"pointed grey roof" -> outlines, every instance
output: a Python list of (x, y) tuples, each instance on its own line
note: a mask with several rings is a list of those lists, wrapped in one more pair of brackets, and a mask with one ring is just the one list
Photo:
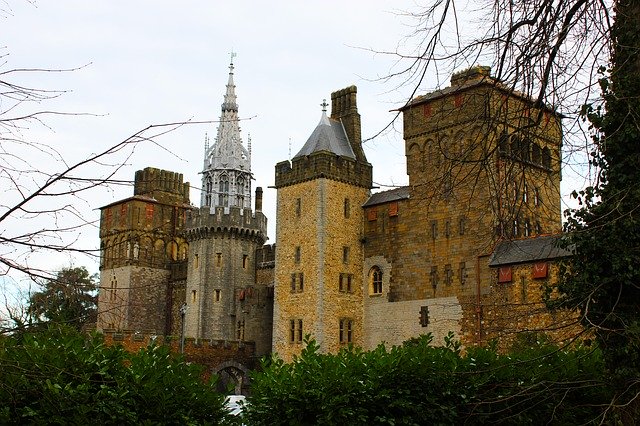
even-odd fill
[(340, 121), (327, 117), (326, 112), (323, 111), (321, 119), (319, 123), (313, 132), (299, 152), (293, 158), (309, 155), (315, 152), (326, 151), (339, 155), (355, 159), (355, 155), (350, 144), (344, 128)]

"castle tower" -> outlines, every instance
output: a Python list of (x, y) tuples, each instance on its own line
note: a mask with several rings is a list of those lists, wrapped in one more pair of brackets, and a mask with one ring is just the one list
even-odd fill
[(280, 162), (276, 165), (275, 184), (277, 191), (277, 240), (276, 245), (273, 350), (287, 361), (300, 352), (304, 335), (308, 334), (320, 344), (321, 350), (335, 352), (344, 344), (362, 345), (362, 250), (361, 241), (362, 205), (368, 197), (372, 182), (372, 167), (366, 160), (361, 146), (360, 121), (356, 101), (357, 87), (352, 86), (331, 94), (332, 115), (327, 118), (325, 101), (320, 121), (308, 140), (291, 161)]
[(271, 325), (272, 305), (272, 296), (264, 282), (256, 285), (256, 252), (266, 240), (267, 219), (261, 211), (262, 189), (256, 188), (256, 209), (251, 210), (250, 181), (251, 177), (249, 152), (241, 143), (232, 61), (216, 139), (212, 147), (206, 146), (201, 206), (187, 217), (185, 236), (189, 243), (189, 265), (187, 274), (185, 328), (187, 337), (199, 339), (215, 339), (256, 341), (256, 354), (262, 355), (270, 352), (271, 332), (264, 324)]
[[(474, 67), (451, 76), (451, 86), (415, 98), (402, 108), (409, 186), (375, 194), (364, 204), (364, 271), (369, 281), (364, 301), (366, 348), (374, 348), (381, 340), (395, 345), (421, 334), (432, 333), (436, 342), (442, 342), (449, 330), (458, 333), (465, 344), (480, 341), (486, 328), (482, 301), (495, 290), (489, 259), (500, 240), (515, 240), (559, 232), (561, 228), (560, 187), (560, 154), (562, 139), (560, 116), (547, 106), (539, 105), (492, 77), (488, 67)], [(529, 276), (521, 275), (513, 278), (522, 289)]]
[(145, 331), (161, 334), (170, 334), (173, 327), (172, 319), (173, 271), (177, 270), (176, 266), (186, 261), (187, 245), (181, 236), (186, 212), (191, 208), (189, 202), (189, 183), (183, 183), (183, 175), (149, 167), (135, 173), (134, 196), (101, 208), (100, 237), (101, 241), (100, 284), (98, 307), (98, 330), (107, 329)]
[(232, 60), (229, 67), (230, 71), (216, 138), (213, 145), (209, 146), (209, 140), (205, 138), (205, 156), (202, 174), (202, 184), (201, 207), (228, 207), (251, 208), (251, 166), (250, 151), (243, 146), (240, 134), (237, 103), (233, 75), (234, 68), (232, 55)]

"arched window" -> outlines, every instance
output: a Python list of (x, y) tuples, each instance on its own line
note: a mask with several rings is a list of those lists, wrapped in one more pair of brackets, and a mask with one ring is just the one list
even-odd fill
[(541, 163), (541, 150), (540, 146), (536, 143), (532, 143), (531, 156), (531, 161), (536, 164), (540, 165)]
[(523, 161), (530, 161), (531, 159), (530, 148), (531, 150), (531, 142), (529, 139), (525, 139), (522, 143), (520, 156)]
[(382, 272), (378, 266), (375, 266), (371, 268), (369, 275), (370, 287), (370, 295), (377, 295), (382, 294), (383, 289), (382, 276), (383, 276)]
[(228, 207), (229, 182), (229, 176), (225, 174), (220, 176), (219, 180), (218, 197), (219, 197), (218, 204), (219, 206)]
[(505, 155), (509, 155), (509, 137), (507, 133), (503, 132), (500, 136), (498, 140), (498, 147), (500, 154)]
[(205, 206), (211, 206), (212, 200), (213, 182), (211, 176), (210, 176), (206, 178), (205, 185)]
[(548, 169), (551, 169), (551, 155), (550, 151), (548, 147), (546, 147), (542, 149), (542, 166)]
[(236, 181), (236, 190), (237, 206), (239, 207), (243, 207), (244, 203), (244, 179), (239, 177)]

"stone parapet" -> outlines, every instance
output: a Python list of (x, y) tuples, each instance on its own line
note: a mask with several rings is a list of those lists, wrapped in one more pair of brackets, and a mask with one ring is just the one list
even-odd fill
[(135, 172), (134, 195), (145, 195), (150, 196), (162, 202), (171, 203), (189, 203), (189, 183), (184, 183), (182, 174), (150, 167)]
[(317, 152), (307, 156), (294, 158), (291, 162), (287, 161), (279, 162), (276, 166), (275, 183), (275, 187), (279, 188), (310, 180), (321, 178), (325, 178), (354, 185), (368, 189), (372, 187), (372, 168), (371, 164), (336, 155), (328, 152)]
[(266, 240), (267, 220), (265, 215), (261, 212), (257, 212), (253, 214), (251, 209), (243, 209), (236, 207), (218, 207), (214, 208), (205, 207), (187, 213), (184, 236), (190, 241), (209, 237), (215, 233), (222, 233), (231, 234), (250, 239), (257, 239), (261, 245)]

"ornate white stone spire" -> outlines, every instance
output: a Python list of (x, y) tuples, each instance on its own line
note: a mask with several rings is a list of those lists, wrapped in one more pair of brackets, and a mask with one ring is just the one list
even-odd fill
[(251, 208), (251, 164), (249, 151), (243, 146), (240, 131), (238, 113), (238, 107), (233, 76), (234, 67), (233, 60), (235, 53), (231, 52), (230, 70), (216, 138), (213, 144), (207, 147), (204, 164), (202, 190), (201, 206), (218, 207), (230, 207)]

